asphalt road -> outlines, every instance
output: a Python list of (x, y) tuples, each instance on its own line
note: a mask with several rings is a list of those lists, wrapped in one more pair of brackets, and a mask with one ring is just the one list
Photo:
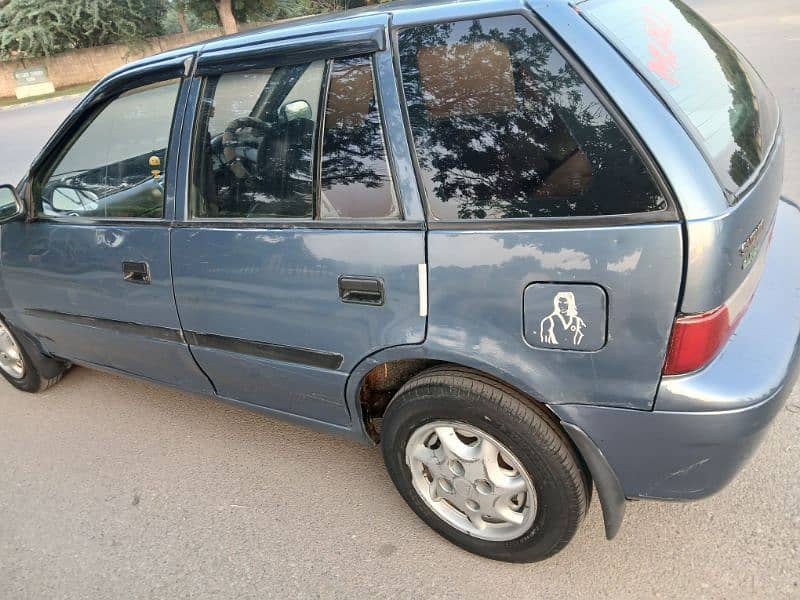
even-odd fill
[(80, 98), (76, 96), (66, 96), (35, 103), (13, 106), (0, 110), (0, 183), (17, 183), (25, 174), (29, 165), (58, 126), (77, 104)]
[[(563, 597), (800, 597), (800, 394), (795, 390), (755, 458), (725, 491), (704, 502), (690, 504), (632, 503), (619, 538), (606, 543), (597, 501), (572, 544), (554, 559), (536, 565), (505, 565), (470, 556), (437, 537), (406, 508), (384, 471), (379, 452), (195, 396), (77, 368), (53, 389), (32, 397), (0, 384), (0, 598), (254, 597), (483, 597), (502, 598)], [(761, 2), (694, 0), (694, 4), (726, 32), (759, 67), (782, 102), (789, 141), (785, 194), (800, 199), (800, 176), (797, 171), (800, 131), (800, 7), (795, 0)], [(0, 112), (0, 175), (15, 181), (32, 155), (75, 100), (63, 100)]]

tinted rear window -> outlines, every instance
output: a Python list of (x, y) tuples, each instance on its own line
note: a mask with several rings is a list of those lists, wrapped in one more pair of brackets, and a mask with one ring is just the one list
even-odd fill
[(425, 25), (399, 32), (399, 54), (404, 90), (422, 181), (425, 187), (430, 218), (447, 221), (460, 220), (600, 216), (664, 210), (666, 202), (643, 162), (614, 120), (575, 70), (562, 58), (553, 45), (520, 15)]
[(656, 89), (683, 122), (705, 154), (728, 192), (736, 192), (756, 173), (770, 151), (779, 118), (776, 101), (760, 77), (732, 45), (695, 12), (678, 0), (650, 0), (640, 3), (632, 3), (625, 0), (590, 0), (580, 6), (590, 20), (640, 71)]

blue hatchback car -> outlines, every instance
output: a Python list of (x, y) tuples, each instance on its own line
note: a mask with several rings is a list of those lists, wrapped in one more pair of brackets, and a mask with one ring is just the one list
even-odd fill
[(129, 65), (100, 81), (56, 132), (16, 189), (6, 185), (1, 194), (0, 363), (4, 377), (22, 391), (41, 391), (59, 380), (72, 363), (114, 371), (213, 396), (368, 443), (381, 443), (388, 471), (405, 500), (437, 533), (472, 552), (505, 561), (536, 561), (557, 553), (574, 536), (596, 488), (610, 539), (618, 532), (628, 499), (691, 500), (721, 490), (754, 451), (794, 382), (800, 329), (800, 276), (795, 247), (800, 225), (798, 206), (780, 198), (784, 148), (779, 108), (757, 72), (726, 40), (680, 0), (488, 1), (449, 2), (425, 0), (299, 20), (162, 54)]

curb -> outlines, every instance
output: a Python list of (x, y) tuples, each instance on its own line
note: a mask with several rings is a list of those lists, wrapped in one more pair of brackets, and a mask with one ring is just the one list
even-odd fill
[(0, 112), (13, 110), (16, 109), (28, 107), (34, 105), (41, 105), (63, 100), (74, 99), (79, 98), (85, 95), (85, 92), (72, 94), (37, 100), (4, 106), (0, 107)]

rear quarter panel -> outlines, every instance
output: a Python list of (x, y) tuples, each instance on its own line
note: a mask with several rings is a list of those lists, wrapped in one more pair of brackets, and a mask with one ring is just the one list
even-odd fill
[[(682, 233), (680, 223), (650, 225), (554, 230), (502, 231), (431, 231), (427, 241), (430, 276), (427, 350), (437, 356), (459, 351), (471, 365), (489, 363), (494, 374), (539, 400), (550, 404), (577, 403), (649, 409), (656, 393), (680, 289), (682, 257)], [(538, 348), (528, 345), (523, 336), (523, 294), (526, 287), (534, 282), (591, 283), (603, 287), (608, 297), (608, 325), (606, 346), (593, 352)]]
[[(531, 230), (487, 229), (434, 229), (428, 232), (429, 298), (428, 336), (418, 355), (461, 363), (487, 371), (547, 404), (580, 403), (643, 409), (652, 409), (682, 285), (684, 231), (678, 219), (670, 223), (612, 225), (551, 229), (546, 224)], [(564, 43), (605, 91), (654, 158), (669, 186), (676, 195), (693, 195), (711, 203), (722, 195), (713, 178), (704, 173), (703, 157), (671, 114), (623, 58), (568, 3), (536, 1), (525, 5), (513, 2), (491, 4), (492, 10), (524, 14), (529, 10)], [(592, 353), (533, 348), (523, 338), (523, 292), (532, 283), (599, 284), (608, 295), (608, 334), (606, 346)], [(395, 17), (397, 27), (428, 21), (471, 18), (479, 3), (467, 3), (436, 11), (417, 10)]]

